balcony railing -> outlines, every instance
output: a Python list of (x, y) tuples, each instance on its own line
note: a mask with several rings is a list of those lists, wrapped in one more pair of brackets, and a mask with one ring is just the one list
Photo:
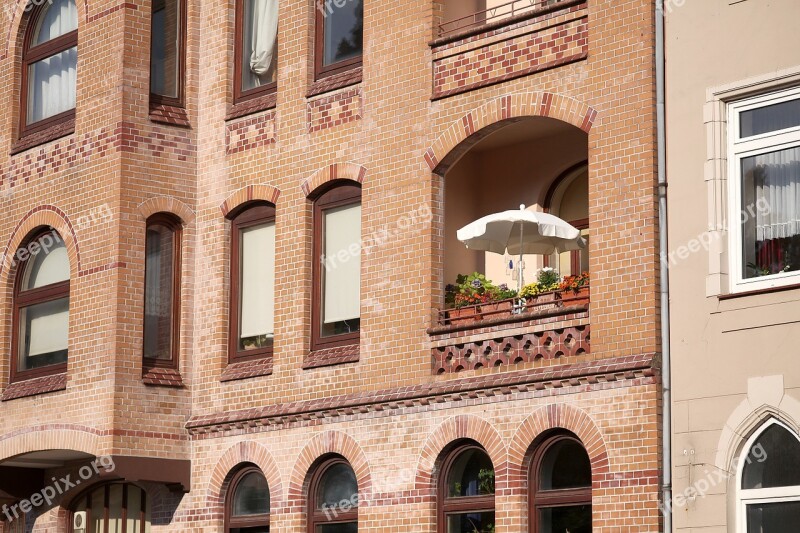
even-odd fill
[(512, 0), (512, 1), (456, 19), (442, 23), (438, 27), (438, 38), (444, 38), (500, 21), (504, 19), (509, 19), (521, 15), (548, 11), (560, 8), (562, 4), (573, 4), (575, 0)]

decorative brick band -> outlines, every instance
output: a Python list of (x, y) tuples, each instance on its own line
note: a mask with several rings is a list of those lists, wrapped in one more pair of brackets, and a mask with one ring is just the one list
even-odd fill
[(256, 115), (252, 115), (240, 120), (232, 120), (226, 123), (226, 153), (229, 155), (248, 150), (272, 144), (276, 141), (276, 112), (273, 110), (268, 112)]
[(124, 262), (113, 262), (83, 270), (79, 271), (78, 276), (83, 277), (95, 274), (95, 273), (102, 272), (119, 268), (126, 268), (128, 265)]
[(312, 133), (329, 128), (338, 126), (362, 118), (362, 109), (363, 105), (361, 87), (356, 87), (319, 98), (307, 102), (307, 122), (308, 132)]
[(346, 162), (344, 163), (337, 163), (321, 168), (312, 175), (301, 182), (301, 188), (305, 196), (309, 196), (321, 186), (329, 182), (340, 179), (344, 179), (353, 181), (362, 184), (368, 170), (364, 166), (354, 163)]
[(122, 122), (118, 130), (119, 134), (119, 145), (122, 152), (135, 153), (133, 152), (145, 153), (149, 152), (154, 158), (166, 155), (173, 159), (180, 162), (185, 162), (196, 155), (196, 147), (190, 136), (190, 132), (183, 128), (167, 128), (151, 123), (145, 130), (135, 123), (127, 122)]
[(483, 398), (490, 402), (494, 396), (530, 392), (552, 395), (553, 391), (571, 387), (581, 387), (582, 391), (614, 385), (623, 382), (640, 379), (656, 381), (658, 369), (654, 355), (642, 355), (531, 369), (443, 381), (380, 391), (374, 391), (314, 400), (271, 405), (258, 408), (191, 417), (186, 427), (194, 439), (212, 437), (219, 433), (242, 433), (279, 428), (298, 423), (317, 423), (322, 419), (332, 419), (344, 416), (358, 416), (404, 408), (425, 407), (435, 403), (444, 403)]
[(433, 64), (433, 98), (437, 99), (461, 93), (485, 86), (524, 76), (584, 59), (588, 56), (588, 19), (583, 17), (543, 29), (451, 55), (434, 59)]
[(498, 367), (530, 362), (578, 356), (590, 353), (590, 324), (535, 332), (435, 347), (431, 351), (434, 374), (456, 373), (466, 370), (476, 370), (489, 367)]

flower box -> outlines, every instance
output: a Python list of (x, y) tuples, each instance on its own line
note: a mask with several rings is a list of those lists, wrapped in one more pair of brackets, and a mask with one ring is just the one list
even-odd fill
[(512, 313), (514, 298), (486, 303), (481, 305), (480, 309), (483, 320), (489, 320), (509, 317)]
[(583, 286), (576, 290), (572, 290), (568, 289), (563, 291), (561, 297), (563, 301), (563, 305), (568, 307), (577, 306), (585, 306), (589, 304), (590, 300), (590, 291), (589, 286)]
[(561, 297), (560, 293), (557, 291), (550, 291), (526, 298), (528, 312), (539, 312), (558, 308), (562, 306)]
[(448, 320), (451, 325), (465, 325), (474, 323), (481, 318), (477, 306), (469, 306), (471, 307), (466, 307), (451, 309), (447, 311), (448, 316)]

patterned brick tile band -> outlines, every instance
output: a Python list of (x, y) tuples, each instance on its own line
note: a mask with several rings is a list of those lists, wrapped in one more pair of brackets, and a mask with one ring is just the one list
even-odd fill
[(655, 379), (658, 371), (656, 356), (650, 354), (639, 355), (544, 368), (539, 368), (438, 382), (380, 391), (372, 391), (315, 400), (270, 405), (265, 407), (192, 417), (186, 426), (190, 434), (197, 438), (230, 431), (245, 431), (264, 426), (282, 426), (286, 424), (316, 421), (320, 419), (355, 415), (469, 399), (531, 391), (541, 392), (548, 388), (559, 389), (572, 386), (588, 387), (599, 386), (625, 380)]
[(226, 124), (226, 153), (230, 155), (243, 151), (252, 149), (274, 143), (276, 139), (275, 111), (273, 110), (262, 114), (252, 115), (240, 120), (230, 121)]
[(308, 129), (310, 133), (341, 125), (362, 118), (362, 96), (360, 87), (357, 87), (309, 101), (307, 105), (307, 117)]

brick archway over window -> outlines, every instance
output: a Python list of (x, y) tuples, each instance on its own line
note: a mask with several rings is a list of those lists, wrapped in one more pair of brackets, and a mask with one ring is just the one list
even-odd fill
[(610, 471), (609, 459), (605, 442), (599, 430), (591, 417), (581, 409), (564, 404), (557, 404), (542, 407), (535, 411), (525, 419), (516, 432), (509, 448), (509, 483), (513, 486), (519, 487), (524, 486), (527, 478), (527, 454), (532, 444), (544, 433), (556, 429), (565, 429), (575, 434), (582, 442), (589, 456), (592, 467), (592, 477), (594, 482), (605, 480)]
[(276, 205), (281, 192), (278, 188), (265, 184), (255, 184), (243, 187), (238, 190), (229, 196), (220, 206), (223, 216), (226, 217), (235, 209), (245, 203), (257, 200), (265, 201), (270, 203)]
[(587, 104), (573, 98), (555, 93), (537, 92), (514, 93), (495, 99), (468, 113), (454, 123), (438, 137), (434, 143), (424, 152), (424, 157), (430, 169), (440, 175), (444, 175), (451, 165), (456, 161), (476, 143), (490, 134), (511, 122), (531, 117), (548, 117), (568, 123), (588, 133), (591, 129), (598, 115), (598, 111)]
[(367, 170), (364, 166), (349, 162), (343, 163), (335, 163), (320, 169), (309, 177), (302, 180), (301, 184), (301, 188), (305, 196), (309, 196), (322, 185), (331, 181), (343, 179), (353, 181), (362, 185), (367, 172)]
[(224, 520), (224, 514), (226, 493), (231, 476), (242, 463), (251, 463), (257, 466), (265, 476), (269, 487), (271, 512), (275, 512), (284, 506), (284, 490), (278, 467), (271, 453), (263, 446), (254, 442), (243, 441), (238, 443), (227, 450), (218, 461), (212, 473), (207, 492), (206, 506), (212, 520)]
[(171, 213), (178, 217), (184, 225), (189, 225), (194, 221), (195, 215), (194, 211), (187, 205), (176, 198), (169, 196), (158, 196), (147, 200), (141, 203), (137, 208), (138, 212), (142, 215), (142, 221), (157, 213)]
[(288, 511), (294, 513), (304, 513), (306, 509), (306, 486), (312, 466), (322, 457), (329, 454), (338, 454), (345, 458), (353, 469), (358, 483), (359, 499), (362, 505), (372, 497), (372, 481), (368, 461), (360, 445), (351, 437), (344, 433), (336, 431), (327, 431), (316, 436), (308, 442), (301, 452), (292, 472), (289, 484), (287, 501)]
[(469, 439), (475, 441), (484, 448), (492, 461), (496, 476), (496, 491), (498, 495), (503, 493), (506, 487), (507, 455), (507, 448), (501, 436), (489, 422), (479, 417), (468, 415), (459, 415), (445, 421), (430, 435), (422, 449), (418, 463), (415, 481), (415, 490), (428, 497), (433, 497), (438, 462), (452, 444), (460, 440)]
[[(98, 457), (104, 455), (110, 449), (111, 437), (100, 430), (75, 424), (47, 424), (17, 430), (0, 437), (0, 461), (22, 454), (44, 450), (70, 450), (89, 454)], [(108, 448), (104, 446), (104, 438), (109, 446)]]

